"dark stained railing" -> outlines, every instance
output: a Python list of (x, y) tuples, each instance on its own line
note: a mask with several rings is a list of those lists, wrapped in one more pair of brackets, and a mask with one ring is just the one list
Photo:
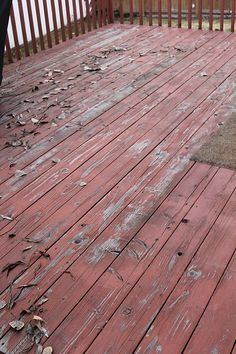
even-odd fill
[(190, 29), (194, 26), (200, 29), (204, 28), (212, 31), (216, 20), (219, 31), (228, 30), (232, 32), (235, 30), (235, 4), (236, 0), (207, 0), (208, 9), (205, 0), (89, 0), (13, 0), (13, 4), (11, 12), (6, 43), (6, 60), (10, 63), (14, 61), (54, 46), (60, 43), (79, 36), (98, 28), (114, 22), (122, 24), (125, 23), (142, 25), (147, 23), (151, 26), (155, 24), (161, 26), (165, 24), (170, 27), (175, 26), (180, 28), (184, 26)]

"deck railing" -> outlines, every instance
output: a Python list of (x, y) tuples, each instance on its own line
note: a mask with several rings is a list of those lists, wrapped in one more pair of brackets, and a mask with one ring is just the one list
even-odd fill
[(194, 27), (201, 29), (203, 28), (211, 30), (215, 29), (220, 31), (227, 30), (233, 32), (235, 28), (235, 4), (236, 0), (209, 0), (207, 9), (205, 0), (90, 0), (13, 0), (13, 4), (9, 21), (8, 34), (6, 40), (6, 58), (9, 63), (24, 57), (66, 41), (74, 37), (76, 37), (108, 24), (116, 22), (123, 24), (125, 23), (142, 25), (146, 23), (151, 26), (154, 24), (161, 26), (165, 24), (170, 27), (175, 26), (180, 28), (184, 26), (190, 29)]

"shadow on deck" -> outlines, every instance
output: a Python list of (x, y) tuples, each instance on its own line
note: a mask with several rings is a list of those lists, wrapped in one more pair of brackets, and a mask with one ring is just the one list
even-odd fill
[[(0, 303), (0, 348), (3, 353), (20, 353), (32, 347), (32, 342), (41, 340), (42, 346), (52, 346), (54, 353), (173, 353), (233, 353), (236, 326), (235, 315), (235, 282), (236, 176), (234, 171), (192, 162), (190, 157), (202, 144), (208, 135), (229, 118), (236, 107), (236, 47), (235, 34), (219, 32), (205, 32), (155, 27), (119, 26), (106, 27), (79, 40), (72, 40), (31, 58), (5, 68), (5, 78), (0, 94), (1, 99), (0, 212), (1, 216)], [(16, 319), (25, 323), (24, 328), (18, 332), (10, 328), (9, 323)], [(35, 315), (40, 316), (46, 323), (38, 319), (32, 320)]]

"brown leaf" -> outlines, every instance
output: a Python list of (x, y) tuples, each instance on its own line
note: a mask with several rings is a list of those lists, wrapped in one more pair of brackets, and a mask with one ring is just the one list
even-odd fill
[(18, 286), (19, 289), (21, 289), (24, 288), (22, 289), (33, 287), (38, 285), (36, 284), (26, 284), (24, 285)]
[(15, 233), (11, 233), (7, 236), (10, 238), (12, 238), (16, 237), (16, 234)]
[(13, 263), (9, 263), (7, 264), (3, 267), (2, 272), (3, 272), (7, 271), (7, 275), (9, 274), (11, 270), (15, 269), (18, 265), (25, 264), (21, 261), (17, 261)]
[(18, 331), (22, 330), (25, 324), (24, 323), (24, 322), (16, 320), (9, 323), (9, 324), (11, 328), (17, 331)]
[(50, 256), (47, 252), (43, 251), (40, 250), (39, 252), (42, 256), (46, 258), (50, 258)]
[(25, 239), (27, 242), (34, 243), (39, 243), (43, 240), (39, 240), (35, 239), (37, 240), (33, 239), (29, 238), (30, 237), (25, 237)]

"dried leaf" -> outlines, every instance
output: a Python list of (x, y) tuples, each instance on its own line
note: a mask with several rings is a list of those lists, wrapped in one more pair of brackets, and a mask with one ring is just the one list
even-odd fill
[(21, 251), (24, 252), (25, 252), (31, 249), (33, 246), (29, 246), (25, 248)]
[(45, 297), (43, 297), (38, 301), (37, 305), (40, 306), (48, 301), (48, 298), (44, 296)]
[(8, 308), (11, 309), (13, 308), (17, 300), (20, 296), (23, 290), (23, 288), (19, 289), (15, 294), (14, 296), (12, 293), (12, 286), (10, 286), (10, 298), (8, 304)]
[(162, 47), (160, 50), (160, 52), (167, 53), (165, 52), (169, 52), (169, 48), (167, 47)]
[(24, 284), (26, 285), (21, 285), (17, 287), (20, 289), (30, 288), (35, 286), (38, 284)]
[(25, 171), (21, 170), (16, 170), (15, 175), (17, 177), (23, 177), (27, 175), (27, 173)]
[(185, 48), (178, 46), (173, 47), (178, 51), (181, 52), (186, 52), (187, 50)]
[(43, 98), (41, 99), (45, 100), (49, 99), (50, 96), (49, 95), (45, 95), (41, 97)]
[(181, 222), (186, 224), (190, 221), (188, 219), (184, 218), (181, 220)]
[(7, 123), (5, 126), (6, 129), (10, 129), (11, 127), (11, 123)]
[(80, 187), (83, 187), (87, 185), (87, 183), (83, 181), (81, 182), (80, 183)]
[(64, 74), (64, 71), (63, 71), (59, 69), (54, 69), (53, 72), (55, 73), (59, 73)]
[(29, 238), (30, 237), (25, 237), (25, 240), (28, 242), (35, 243), (39, 243), (43, 240), (35, 239), (37, 240), (33, 239)]
[(9, 323), (10, 327), (17, 331), (18, 331), (22, 330), (25, 325), (24, 322), (16, 320), (14, 321), (13, 321)]
[(18, 120), (17, 119), (17, 124), (20, 126), (25, 126), (26, 124), (26, 122)]
[(42, 354), (52, 354), (53, 352), (53, 348), (50, 346), (46, 347), (45, 347)]
[(35, 118), (32, 118), (31, 120), (33, 124), (35, 124), (39, 123), (39, 120)]
[(40, 344), (37, 345), (36, 353), (34, 354), (42, 354), (43, 352), (43, 346)]
[(66, 118), (66, 116), (65, 112), (62, 112), (58, 117), (59, 120), (62, 120)]
[(207, 77), (209, 75), (205, 72), (202, 72), (201, 75), (203, 77)]
[(45, 323), (45, 322), (40, 316), (34, 315), (33, 318), (35, 321), (41, 322)]
[(43, 251), (40, 250), (39, 252), (42, 256), (46, 258), (50, 258), (50, 256), (47, 252)]
[(1, 300), (0, 301), (0, 310), (4, 309), (6, 307), (7, 303), (5, 301)]
[(7, 275), (9, 274), (11, 270), (15, 269), (18, 265), (25, 264), (21, 261), (17, 261), (15, 262), (6, 264), (2, 269), (2, 273), (3, 272), (7, 271)]
[(12, 162), (9, 164), (9, 168), (10, 168), (16, 165), (18, 163), (14, 162)]
[(52, 161), (55, 165), (56, 164), (60, 162), (60, 159), (58, 158), (53, 158)]
[(16, 237), (16, 234), (15, 233), (11, 233), (7, 236), (10, 238), (12, 238)]
[(119, 47), (113, 46), (113, 50), (118, 52), (123, 51), (127, 51), (127, 49), (123, 47)]
[(38, 86), (35, 86), (32, 88), (32, 92), (38, 91), (39, 89), (39, 87)]
[(97, 66), (93, 67), (89, 66), (85, 65), (87, 66), (84, 66), (84, 71), (92, 71), (90, 72), (95, 71), (100, 71), (101, 69), (101, 67)]
[(0, 214), (0, 216), (1, 218), (9, 221), (13, 221), (13, 218), (10, 216)]

